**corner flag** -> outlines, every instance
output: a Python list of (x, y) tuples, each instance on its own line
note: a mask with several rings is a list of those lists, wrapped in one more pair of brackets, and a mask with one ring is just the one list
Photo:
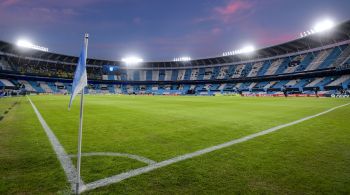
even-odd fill
[(81, 190), (81, 185), (83, 185), (80, 178), (81, 160), (82, 139), (83, 117), (84, 93), (84, 87), (87, 86), (87, 77), (86, 64), (87, 54), (88, 38), (88, 34), (85, 34), (84, 41), (84, 43), (79, 59), (76, 69), (72, 86), (72, 92), (69, 104), (69, 108), (70, 108), (73, 100), (78, 93), (81, 92), (80, 111), (80, 119), (78, 137), (77, 168), (77, 173), (76, 190), (76, 194), (79, 194)]
[(72, 91), (69, 104), (68, 108), (69, 107), (70, 108), (75, 97), (79, 92), (83, 92), (84, 87), (87, 86), (87, 79), (86, 64), (87, 54), (88, 38), (88, 34), (85, 34), (84, 44), (80, 55), (78, 63), (76, 69), (72, 86)]

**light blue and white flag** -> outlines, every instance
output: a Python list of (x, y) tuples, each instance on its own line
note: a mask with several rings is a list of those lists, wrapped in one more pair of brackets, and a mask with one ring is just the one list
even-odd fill
[(87, 86), (87, 77), (86, 64), (87, 54), (88, 38), (88, 34), (85, 35), (84, 43), (79, 59), (76, 69), (72, 86), (72, 93), (70, 99), (69, 105), (68, 107), (70, 108), (75, 97), (78, 93), (83, 91), (84, 87)]

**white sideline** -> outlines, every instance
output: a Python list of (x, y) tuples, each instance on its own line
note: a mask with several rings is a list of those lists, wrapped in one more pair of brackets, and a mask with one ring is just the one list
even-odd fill
[[(131, 154), (125, 153), (106, 152), (90, 152), (88, 153), (82, 153), (81, 156), (110, 156), (125, 157), (136, 160), (142, 162), (146, 163), (147, 164), (154, 164), (157, 162), (145, 157)], [(73, 155), (69, 155), (69, 157), (75, 157), (78, 155), (74, 154)]]
[(182, 161), (214, 151), (231, 146), (235, 144), (244, 142), (252, 139), (257, 137), (265, 135), (283, 128), (294, 125), (313, 118), (323, 115), (330, 112), (334, 110), (345, 106), (350, 105), (349, 103), (343, 105), (337, 106), (317, 114), (300, 119), (286, 124), (281, 125), (256, 133), (237, 139), (218, 145), (210, 147), (190, 153), (159, 162), (148, 166), (136, 169), (106, 178), (93, 182), (86, 184), (84, 189), (81, 192), (90, 190), (122, 181), (129, 178), (146, 173), (159, 168)]
[[(57, 156), (70, 184), (71, 184), (71, 190), (75, 190), (76, 185), (77, 175), (76, 169), (73, 164), (70, 158), (67, 154), (63, 147), (58, 140), (39, 112), (36, 107), (28, 96), (27, 97), (41, 124), (46, 133), (53, 148)], [(82, 180), (80, 180), (80, 186), (84, 187), (84, 184)]]

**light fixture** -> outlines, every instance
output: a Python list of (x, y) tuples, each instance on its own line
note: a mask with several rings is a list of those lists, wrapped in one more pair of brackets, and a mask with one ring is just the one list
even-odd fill
[(187, 57), (181, 57), (175, 58), (172, 60), (176, 62), (181, 61), (191, 61), (191, 57), (185, 56)]
[(335, 25), (335, 24), (332, 20), (328, 19), (321, 21), (317, 23), (316, 24), (313, 29), (316, 32), (323, 32), (328, 30), (334, 27)]
[(319, 22), (315, 24), (313, 28), (304, 32), (300, 33), (300, 38), (301, 38), (317, 33), (321, 33), (327, 31), (331, 29), (335, 26), (335, 24), (332, 20), (328, 19), (326, 19), (324, 20)]
[(17, 41), (17, 46), (27, 48), (38, 50), (46, 52), (48, 52), (48, 48), (36, 45), (35, 45), (29, 41), (27, 40), (21, 39)]
[(132, 56), (132, 57), (123, 58), (122, 61), (128, 65), (135, 65), (143, 62), (143, 59), (141, 58)]
[(250, 45), (248, 45), (240, 49), (226, 52), (223, 53), (222, 56), (236, 55), (237, 54), (250, 53), (254, 52), (256, 50), (254, 46)]

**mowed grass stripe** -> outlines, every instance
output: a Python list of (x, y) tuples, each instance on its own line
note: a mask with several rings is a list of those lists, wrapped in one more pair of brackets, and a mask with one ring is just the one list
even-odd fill
[[(94, 122), (84, 126), (94, 130), (84, 129), (84, 143), (83, 151), (90, 152), (102, 152), (106, 151), (123, 152), (145, 156), (159, 161), (229, 141), (229, 138), (239, 138), (249, 134), (261, 131), (263, 127), (269, 127), (310, 115), (324, 110), (329, 107), (339, 105), (347, 101), (345, 100), (320, 99), (312, 98), (251, 98), (213, 97), (149, 97), (127, 96), (87, 96), (86, 112), (85, 116), (92, 116), (91, 120), (85, 118), (85, 121)], [(52, 96), (36, 103), (45, 105), (39, 110), (53, 110), (43, 114), (44, 118), (53, 116), (53, 120), (49, 118), (48, 123), (57, 122), (57, 114), (65, 115), (59, 118), (65, 121), (64, 126), (68, 125), (70, 120), (66, 105), (67, 97), (60, 97)], [(75, 107), (74, 119), (77, 128), (78, 105)], [(58, 133), (67, 132), (63, 127), (64, 131), (55, 131)], [(73, 140), (70, 144), (75, 143), (75, 136)], [(117, 150), (110, 150), (116, 146)], [(39, 99), (44, 97), (33, 97)], [(75, 127), (73, 133), (77, 132)]]
[[(232, 131), (233, 127), (237, 129), (238, 127), (231, 125), (234, 123), (241, 127), (243, 126), (252, 127), (262, 121), (267, 119), (264, 125), (269, 125), (276, 115), (276, 123), (281, 124), (282, 120), (290, 121), (294, 118), (301, 118), (300, 115), (314, 114), (327, 108), (339, 105), (349, 101), (346, 100), (301, 98), (296, 99), (262, 98), (221, 98), (213, 97), (209, 98), (195, 97), (132, 97), (98, 96), (94, 97), (90, 96), (86, 98), (90, 101), (88, 105), (89, 109), (89, 119), (95, 122), (90, 124), (84, 135), (85, 152), (101, 152), (105, 151), (122, 152), (120, 149), (126, 148), (124, 152), (138, 154), (151, 154), (145, 156), (149, 158), (153, 155), (161, 160), (167, 159), (169, 156), (188, 151), (193, 151), (197, 148), (201, 149), (223, 140), (226, 140), (232, 137), (243, 135), (251, 132), (238, 132)], [(139, 179), (152, 173), (150, 173), (127, 180), (115, 185), (97, 190), (91, 192), (104, 193), (142, 193), (141, 187), (150, 193), (183, 192), (194, 192), (186, 183), (193, 186), (193, 190), (197, 190), (200, 192), (203, 187), (210, 193), (212, 188), (216, 186), (220, 192), (230, 193), (233, 188), (242, 193), (246, 190), (251, 188), (228, 186), (226, 192), (224, 186), (217, 182), (216, 178), (207, 178), (216, 167), (226, 167), (219, 163), (216, 165), (215, 160), (219, 162), (219, 158), (213, 158), (212, 154), (218, 154), (218, 152), (206, 154), (212, 157), (209, 161), (213, 160), (211, 167), (197, 167), (195, 172), (190, 170), (195, 166), (200, 166), (201, 164), (195, 163), (188, 168), (180, 166), (176, 171), (180, 174), (175, 174), (171, 171), (166, 174), (168, 178), (163, 181), (163, 177), (154, 177), (150, 185), (154, 190), (142, 185), (147, 185), (149, 178), (145, 180)], [(66, 112), (68, 99), (67, 97), (48, 96), (36, 97), (32, 97), (35, 104), (39, 104), (38, 108), (50, 126), (57, 124), (54, 130), (55, 134), (60, 134), (59, 139), (66, 149), (70, 147), (75, 148), (76, 140), (76, 135), (74, 135), (78, 127), (78, 108), (73, 109), (70, 113)], [(107, 158), (101, 160), (109, 163), (98, 163), (99, 159), (94, 159), (93, 164), (89, 163), (84, 167), (89, 178), (89, 182), (95, 179), (90, 175), (95, 173), (94, 167), (99, 164), (103, 164), (108, 172), (112, 172), (113, 166)], [(196, 127), (198, 123), (191, 125), (192, 121), (195, 121), (200, 118), (208, 121), (203, 125), (199, 124), (197, 131), (191, 131), (191, 127)], [(232, 160), (229, 153), (230, 159), (223, 159), (222, 161), (227, 160), (227, 169), (224, 171), (231, 174), (230, 170), (235, 171), (231, 166)], [(225, 127), (221, 130), (216, 128), (216, 122), (229, 121), (231, 116), (234, 122), (221, 124), (217, 127)], [(256, 120), (256, 123), (244, 124), (239, 120), (246, 117), (250, 120)], [(17, 120), (13, 120), (11, 127), (16, 128), (19, 124)], [(30, 193), (34, 189), (23, 187), (17, 191), (22, 192), (24, 188)], [(149, 143), (157, 144), (143, 149), (141, 147)], [(198, 131), (199, 128), (209, 124), (205, 131)], [(267, 184), (265, 186), (268, 191), (275, 186)], [(170, 129), (165, 123), (176, 123)], [(176, 124), (182, 119), (190, 123)], [(345, 180), (342, 176), (337, 179), (343, 184)], [(180, 164), (194, 161), (190, 159), (177, 164)], [(183, 142), (182, 139), (192, 140), (193, 143), (187, 142)], [(175, 183), (177, 179), (186, 181), (182, 183)], [(161, 152), (168, 150), (171, 149), (170, 153), (162, 154)], [(202, 161), (202, 157), (197, 157), (195, 162)], [(200, 172), (204, 178), (197, 180), (202, 176), (194, 174)], [(28, 177), (31, 177), (31, 173), (22, 173)], [(224, 184), (230, 184), (230, 181), (220, 181)], [(125, 171), (127, 166), (117, 168)], [(7, 135), (17, 131), (6, 131)], [(258, 148), (249, 148), (249, 151), (254, 151)], [(197, 136), (192, 136), (198, 132), (202, 135)], [(160, 147), (164, 144), (164, 148), (157, 149), (156, 146)], [(29, 120), (33, 120), (33, 116), (25, 119)], [(104, 170), (103, 167), (98, 167), (99, 171)], [(136, 178), (136, 182), (131, 185), (129, 181), (135, 181)], [(207, 189), (204, 186), (198, 188), (198, 185), (206, 185)], [(151, 139), (145, 135), (152, 134)], [(168, 170), (169, 167), (175, 167), (172, 165), (163, 169)], [(165, 127), (165, 131), (161, 131), (161, 127)], [(101, 177), (104, 175), (100, 173), (97, 177)], [(337, 125), (337, 118), (333, 122)], [(263, 143), (268, 147), (270, 143)], [(344, 158), (339, 161), (345, 163)], [(57, 171), (63, 173), (59, 167)], [(144, 121), (139, 120), (146, 116)], [(331, 159), (322, 159), (326, 162)], [(246, 173), (238, 171), (237, 173), (245, 174)], [(216, 177), (225, 178), (225, 175)], [(43, 191), (49, 188), (44, 186)], [(202, 115), (197, 117), (198, 113), (202, 113)], [(212, 121), (211, 119), (213, 115), (216, 115)], [(158, 174), (160, 170), (153, 171)], [(178, 145), (174, 142), (180, 142), (181, 144)], [(166, 147), (168, 143), (172, 147)], [(181, 148), (177, 149), (177, 146), (181, 145)], [(261, 181), (260, 186), (265, 185)], [(174, 113), (177, 108), (178, 114)], [(192, 179), (197, 181), (193, 184)], [(166, 111), (171, 108), (175, 110)], [(120, 125), (121, 121), (126, 123)], [(9, 168), (15, 170), (14, 166)], [(149, 120), (156, 120), (153, 123)], [(74, 121), (77, 122), (74, 128)], [(203, 144), (206, 140), (209, 143)], [(255, 184), (259, 184), (258, 179)], [(321, 127), (325, 126), (322, 122)], [(99, 111), (97, 114), (93, 111)], [(302, 133), (301, 136), (307, 136)], [(53, 155), (54, 161), (57, 161)], [(207, 184), (210, 179), (210, 185)], [(113, 187), (118, 185), (117, 189)], [(50, 192), (56, 192), (54, 189)], [(215, 105), (218, 109), (214, 109)], [(247, 109), (251, 112), (251, 116)], [(163, 119), (164, 123), (160, 123)], [(173, 139), (165, 139), (170, 137)], [(289, 163), (285, 163), (287, 167)], [(333, 179), (338, 177), (335, 175)], [(309, 188), (308, 192), (312, 192)], [(330, 122), (325, 120), (325, 123)], [(111, 127), (110, 129), (104, 127)], [(26, 143), (29, 145), (33, 143)], [(44, 110), (45, 114), (41, 111)], [(170, 136), (166, 135), (167, 132)], [(328, 138), (332, 137), (327, 135)]]
[[(55, 135), (42, 117), (40, 113), (36, 107), (31, 100), (29, 96), (27, 96), (27, 98), (31, 105), (38, 119), (50, 142), (52, 147), (55, 152), (60, 163), (67, 177), (67, 178), (71, 185), (71, 189), (74, 190), (76, 186), (77, 180), (77, 171), (72, 162), (70, 157), (68, 155), (63, 147)], [(83, 186), (84, 182), (80, 179), (79, 184), (79, 186)]]
[[(160, 161), (216, 145), (292, 121), (323, 111), (328, 108), (344, 104), (343, 100), (315, 99), (308, 99), (260, 98), (206, 97), (150, 97), (128, 96), (86, 96), (84, 122), (84, 143), (83, 152), (113, 152), (126, 153), (144, 156), (156, 161)], [(79, 104), (75, 103), (71, 111), (66, 110), (69, 97), (59, 96), (45, 96), (43, 97), (33, 97), (32, 100), (69, 154), (75, 154), (79, 111)]]
[(122, 182), (87, 192), (87, 194), (107, 194), (112, 192), (117, 194), (140, 194), (144, 193), (151, 194), (350, 194), (350, 155), (349, 151), (350, 145), (350, 124), (349, 120), (350, 110), (347, 106), (331, 112), (308, 121), (284, 128), (283, 130), (242, 143), (177, 163), (129, 179)]
[(4, 118), (0, 123), (0, 194), (45, 194), (66, 192), (70, 192), (69, 184), (67, 182), (63, 171), (40, 124), (37, 119), (33, 110), (26, 98), (7, 98), (5, 99), (0, 99), (0, 107), (5, 108), (17, 101), (18, 102)]
[(340, 106), (334, 107), (323, 112), (310, 116), (301, 119), (285, 124), (280, 125), (269, 129), (234, 140), (218, 145), (214, 146), (190, 153), (172, 158), (164, 161), (149, 165), (149, 166), (137, 169), (124, 173), (107, 178), (103, 179), (87, 184), (85, 190), (91, 190), (100, 187), (106, 186), (115, 183), (120, 182), (126, 179), (146, 173), (166, 166), (189, 159), (205, 154), (218, 150), (229, 147), (236, 144), (248, 141), (255, 138), (274, 132), (283, 128), (295, 125), (322, 115), (326, 114), (335, 110), (350, 105), (348, 104), (344, 104)]

